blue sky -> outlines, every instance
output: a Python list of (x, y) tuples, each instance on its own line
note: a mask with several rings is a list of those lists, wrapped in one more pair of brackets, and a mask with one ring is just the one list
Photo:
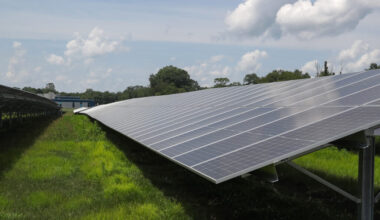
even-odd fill
[(174, 65), (184, 69), (202, 85), (211, 86), (215, 77), (227, 77), (234, 81), (242, 81), (245, 74), (255, 72), (262, 76), (274, 69), (300, 69), (311, 74), (316, 72), (315, 63), (322, 65), (323, 60), (328, 60), (332, 69), (337, 72), (350, 72), (363, 70), (372, 62), (380, 62), (380, 29), (375, 27), (380, 27), (380, 3), (368, 0), (252, 0), (164, 1), (130, 1), (8, 1), (0, 0), (0, 84), (21, 87), (27, 86), (42, 87), (49, 82), (54, 82), (59, 91), (83, 91), (88, 88), (104, 91), (120, 91), (131, 85), (148, 85), (148, 76), (166, 65)]

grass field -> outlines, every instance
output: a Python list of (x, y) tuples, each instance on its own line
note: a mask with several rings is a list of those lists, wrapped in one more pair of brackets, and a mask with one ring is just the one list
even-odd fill
[[(84, 117), (66, 113), (63, 117), (56, 119), (34, 121), (11, 131), (0, 133), (0, 219), (183, 219), (356, 219), (356, 205), (344, 198), (284, 165), (279, 166), (280, 183), (269, 184), (254, 177), (247, 179), (238, 178), (218, 185), (213, 184), (172, 163), (126, 138)], [(295, 160), (296, 162), (310, 169), (352, 192), (356, 190), (357, 157), (354, 153), (334, 148), (328, 148)], [(376, 187), (380, 189), (380, 173), (376, 170)], [(377, 206), (376, 216), (380, 218), (380, 211)], [(376, 167), (380, 167), (379, 161), (377, 157)]]

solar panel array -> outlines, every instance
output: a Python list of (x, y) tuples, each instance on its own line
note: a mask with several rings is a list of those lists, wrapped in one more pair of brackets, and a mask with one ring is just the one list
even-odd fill
[(271, 164), (275, 164), (284, 160), (304, 153), (330, 142), (360, 131), (380, 124), (380, 70), (373, 70), (364, 72), (325, 77), (255, 85), (209, 89), (180, 94), (133, 99), (95, 107), (82, 112), (111, 128), (133, 139), (165, 157), (214, 182), (219, 183)]

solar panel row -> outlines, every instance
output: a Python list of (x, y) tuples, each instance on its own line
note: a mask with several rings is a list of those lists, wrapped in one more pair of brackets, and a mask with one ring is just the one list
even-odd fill
[(129, 100), (96, 107), (82, 112), (166, 157), (216, 183), (224, 181), (262, 167), (294, 156), (361, 130), (380, 124), (380, 71), (375, 70), (365, 72), (326, 77), (256, 85), (210, 89), (187, 93), (155, 97), (148, 97)]

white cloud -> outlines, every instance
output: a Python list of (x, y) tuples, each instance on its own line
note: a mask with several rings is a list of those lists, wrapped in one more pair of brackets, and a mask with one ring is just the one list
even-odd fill
[(112, 68), (108, 68), (106, 69), (102, 69), (94, 70), (90, 71), (87, 75), (81, 82), (82, 86), (83, 86), (86, 88), (96, 85), (100, 83), (106, 82), (112, 74), (113, 70)]
[(371, 48), (371, 46), (367, 43), (361, 40), (358, 40), (354, 42), (350, 48), (342, 50), (337, 57), (337, 62), (341, 63), (339, 64), (344, 67), (344, 72), (349, 72), (360, 71), (365, 69), (369, 67), (371, 63), (380, 63), (380, 49), (378, 48)]
[(64, 56), (60, 56), (55, 54), (51, 54), (47, 59), (49, 63), (58, 65), (67, 64), (67, 65), (71, 64), (73, 60), (83, 60), (84, 64), (87, 65), (92, 64), (94, 60), (94, 57), (106, 54), (111, 53), (119, 49), (123, 51), (129, 51), (129, 48), (124, 47), (120, 46), (121, 41), (109, 40), (103, 30), (95, 26), (90, 32), (87, 37), (83, 37), (78, 33), (74, 33), (74, 39), (69, 41), (66, 45), (66, 49), (64, 52)]
[(86, 86), (86, 87), (94, 85), (98, 83), (99, 83), (100, 80), (99, 79), (91, 78), (90, 79), (86, 79), (82, 84)]
[(266, 51), (254, 50), (256, 51), (249, 52), (243, 55), (237, 65), (237, 69), (240, 71), (251, 72), (256, 72), (261, 66), (260, 60), (263, 58), (267, 57), (267, 53)]
[(83, 38), (80, 34), (75, 34), (75, 39), (68, 42), (66, 46), (66, 50), (64, 54), (69, 57), (75, 56), (86, 57), (91, 57), (105, 54), (110, 53), (115, 51), (120, 42), (116, 41), (109, 40), (104, 33), (105, 32), (101, 29), (95, 26), (86, 38)]
[(232, 81), (241, 81), (242, 77), (241, 74), (242, 72), (246, 73), (256, 71), (261, 67), (260, 60), (268, 56), (266, 51), (255, 50), (244, 54), (236, 64), (228, 65), (221, 61), (227, 57), (224, 55), (217, 55), (211, 57), (205, 61), (199, 62), (199, 64), (183, 67), (189, 73), (191, 77), (199, 82), (201, 86), (208, 86), (213, 85), (214, 78), (221, 77), (228, 77)]
[(24, 67), (26, 50), (24, 49), (23, 48), (21, 43), (16, 41), (12, 43), (12, 45), (14, 49), (13, 55), (9, 60), (8, 65), (8, 69), (5, 75), (6, 79), (11, 82), (16, 83), (26, 80), (26, 78), (29, 74)]
[(304, 73), (315, 74), (317, 71), (316, 65), (318, 65), (318, 61), (316, 60), (312, 60), (314, 61), (310, 61), (304, 64), (302, 68), (301, 66), (301, 71)]
[(219, 62), (225, 58), (225, 56), (223, 55), (215, 55), (217, 56), (213, 56), (210, 58), (210, 62), (215, 63)]
[(361, 71), (369, 67), (371, 63), (379, 63), (380, 61), (380, 50), (378, 49), (374, 49), (363, 54), (356, 60), (349, 62), (348, 63), (344, 65), (345, 72)]
[(245, 0), (243, 3), (239, 4), (237, 8), (233, 11), (229, 12), (225, 20), (226, 25), (228, 26), (228, 30), (236, 33), (244, 35), (257, 36), (268, 33), (275, 33), (277, 28), (275, 24), (277, 11), (286, 3), (293, 2), (289, 0)]
[(50, 64), (61, 65), (65, 63), (64, 58), (60, 56), (53, 54), (52, 54), (47, 58), (46, 59)]
[(37, 73), (41, 72), (42, 68), (41, 66), (38, 66), (34, 68), (34, 71)]
[(365, 16), (372, 12), (375, 5), (369, 1), (357, 0), (317, 0), (313, 2), (310, 0), (299, 0), (293, 4), (286, 4), (277, 12), (276, 22), (281, 26), (281, 30), (289, 34), (297, 35), (298, 37), (308, 39), (320, 36), (329, 35), (337, 35), (354, 29)]
[(58, 75), (55, 77), (56, 81), (61, 82), (62, 81), (66, 81), (67, 80), (67, 76), (63, 75)]
[(89, 65), (93, 63), (94, 61), (94, 59), (92, 58), (87, 58), (84, 60), (84, 64), (87, 65)]
[(19, 42), (17, 41), (14, 41), (12, 45), (14, 49), (15, 48), (19, 48), (23, 45)]
[(351, 48), (343, 50), (339, 53), (338, 60), (341, 61), (346, 61), (348, 60), (357, 58), (360, 54), (362, 54), (368, 51), (369, 47), (369, 44), (362, 41), (363, 40), (358, 40), (354, 42), (354, 43), (351, 47)]
[[(380, 48), (371, 48), (370, 44), (361, 40), (356, 40), (349, 48), (341, 50), (337, 55), (332, 57), (328, 62), (327, 60), (329, 71), (334, 72), (337, 74), (342, 73), (347, 73), (351, 72), (362, 71), (369, 68), (371, 63), (380, 63)], [(319, 63), (317, 59), (306, 63), (300, 68), (304, 73), (308, 73), (314, 75), (317, 71), (316, 63), (317, 65), (318, 63), (319, 71), (323, 71), (323, 62)]]
[(217, 69), (210, 72), (211, 75), (219, 77), (223, 77), (227, 76), (231, 74), (231, 68), (228, 66), (226, 66), (222, 69)]
[(226, 65), (220, 63), (221, 60), (225, 58), (225, 56), (223, 55), (216, 55), (211, 57), (205, 61), (203, 61), (198, 64), (184, 67), (185, 70), (189, 73), (192, 78), (198, 81), (199, 81), (200, 85), (204, 86), (208, 86), (213, 84), (213, 79), (216, 77), (224, 77), (229, 76), (232, 72), (230, 67)]
[(380, 8), (380, 1), (362, 0), (292, 0), (246, 0), (226, 16), (225, 22), (229, 30), (239, 35), (258, 36), (267, 36), (278, 37), (285, 34), (294, 35), (302, 39), (306, 39), (315, 38), (321, 36), (332, 36), (341, 34), (356, 28), (360, 21), (375, 10)]

